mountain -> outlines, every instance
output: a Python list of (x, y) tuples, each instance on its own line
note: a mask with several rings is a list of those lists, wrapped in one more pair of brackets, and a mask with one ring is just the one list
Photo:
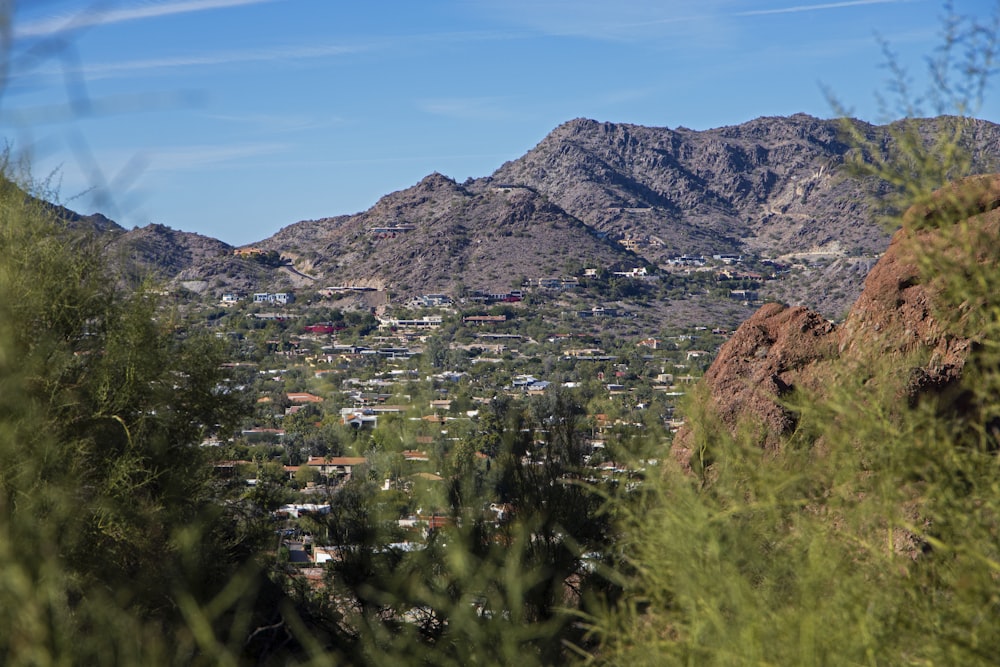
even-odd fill
[(327, 282), (388, 287), (403, 295), (436, 292), (454, 292), (458, 284), (470, 289), (503, 291), (520, 285), (521, 279), (563, 275), (569, 272), (568, 260), (579, 266), (603, 266), (637, 263), (637, 258), (606, 238), (599, 237), (591, 228), (527, 186), (469, 188), (439, 174), (432, 174), (411, 188), (385, 196), (372, 209), (359, 215), (293, 225), (258, 245), (263, 248), (276, 250), (295, 259), (296, 266), (311, 275), (322, 275)]
[[(888, 244), (889, 233), (878, 225), (869, 184), (847, 177), (845, 165), (857, 151), (844, 137), (842, 121), (797, 116), (760, 118), (739, 125), (700, 131), (575, 119), (559, 126), (524, 156), (500, 166), (492, 175), (459, 183), (435, 173), (409, 188), (387, 195), (366, 212), (292, 224), (253, 246), (282, 255), (289, 265), (275, 268), (232, 256), (232, 248), (177, 233), (132, 231), (121, 240), (155, 276), (216, 291), (227, 289), (267, 289), (359, 285), (390, 289), (398, 297), (434, 292), (456, 293), (464, 289), (507, 290), (524, 278), (558, 277), (588, 268), (662, 266), (674, 255), (742, 254), (799, 266), (789, 277), (761, 289), (763, 297), (814, 307), (828, 317), (840, 317), (859, 294), (865, 275)], [(1000, 154), (1000, 125), (970, 120), (964, 136), (978, 172), (990, 171), (989, 160)], [(900, 125), (878, 126), (851, 120), (855, 131), (878, 151), (891, 151)], [(911, 120), (919, 133), (932, 138), (940, 119)]]
[(677, 254), (754, 251), (773, 255), (824, 247), (836, 241), (844, 251), (878, 252), (888, 238), (872, 224), (850, 225), (868, 218), (859, 186), (838, 177), (838, 168), (848, 150), (837, 123), (799, 115), (788, 118), (761, 118), (742, 125), (704, 131), (635, 126), (576, 119), (557, 128), (525, 156), (502, 166), (491, 176), (492, 181), (522, 183), (535, 188), (593, 228), (615, 235), (655, 235), (663, 241), (648, 252), (655, 259)]
[(233, 248), (224, 242), (198, 234), (180, 231), (158, 224), (151, 224), (144, 227), (117, 234), (108, 247), (108, 253), (129, 269), (134, 275), (150, 277), (157, 280), (183, 280), (191, 269), (200, 280), (208, 267), (217, 259), (231, 256)]

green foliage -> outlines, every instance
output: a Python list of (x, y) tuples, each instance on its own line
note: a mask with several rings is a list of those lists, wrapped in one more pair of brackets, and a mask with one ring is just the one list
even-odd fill
[(244, 595), (233, 596), (232, 587), (253, 591), (240, 562), (253, 550), (251, 536), (236, 530), (213, 496), (208, 461), (198, 445), (206, 437), (230, 429), (243, 408), (236, 392), (229, 391), (220, 370), (223, 357), (214, 340), (197, 337), (179, 341), (173, 334), (170, 319), (146, 292), (120, 295), (95, 246), (57, 226), (48, 207), (5, 178), (0, 183), (0, 374), (0, 537), (0, 607), (5, 617), (0, 637), (0, 656), (5, 664), (81, 664), (208, 661), (235, 656), (249, 618)]
[[(1000, 568), (1000, 433), (997, 406), (1000, 402), (1000, 304), (998, 300), (997, 213), (978, 215), (995, 205), (995, 189), (986, 197), (989, 179), (965, 181), (962, 188), (933, 192), (949, 180), (975, 170), (975, 160), (957, 150), (960, 135), (975, 125), (965, 115), (983, 88), (976, 80), (963, 87), (938, 90), (944, 96), (958, 90), (957, 117), (942, 119), (935, 137), (914, 136), (903, 120), (890, 150), (874, 150), (855, 132), (860, 176), (877, 180), (888, 210), (916, 209), (891, 220), (890, 227), (901, 226), (903, 257), (918, 268), (912, 283), (928, 289), (927, 313), (945, 342), (933, 350), (912, 345), (913, 331), (902, 332), (895, 346), (874, 338), (837, 362), (820, 365), (822, 387), (800, 392), (786, 403), (798, 416), (796, 431), (774, 452), (760, 449), (757, 425), (748, 422), (733, 432), (721, 425), (701, 394), (689, 406), (694, 451), (689, 472), (671, 464), (649, 486), (640, 506), (623, 507), (623, 547), (632, 570), (618, 612), (598, 620), (592, 628), (607, 641), (597, 657), (608, 664), (790, 665), (853, 664), (989, 665), (1000, 655), (1000, 632), (995, 621), (1000, 604), (996, 583)], [(995, 59), (996, 24), (959, 30), (963, 20), (947, 19), (945, 51), (971, 47), (963, 74), (974, 78), (990, 69), (976, 64)], [(944, 362), (934, 356), (964, 346), (970, 350), (959, 379), (917, 399), (909, 388), (922, 369), (942, 370)]]
[[(314, 610), (332, 604), (340, 615), (338, 625), (345, 633), (338, 644), (345, 660), (367, 664), (556, 664), (568, 660), (585, 642), (577, 614), (618, 590), (588, 561), (608, 552), (613, 539), (612, 517), (603, 510), (614, 489), (601, 493), (582, 477), (585, 450), (583, 413), (571, 394), (558, 393), (526, 404), (500, 399), (487, 409), (476, 433), (458, 440), (445, 456), (444, 480), (413, 487), (408, 498), (398, 491), (381, 491), (367, 479), (353, 479), (335, 491), (330, 514), (323, 517), (323, 538), (338, 547), (339, 558), (328, 563), (324, 591), (305, 606)], [(421, 510), (430, 532), (425, 542), (399, 543), (404, 538), (394, 521), (405, 508)], [(477, 455), (479, 445), (489, 452), (488, 462)], [(503, 507), (502, 520), (490, 507)]]

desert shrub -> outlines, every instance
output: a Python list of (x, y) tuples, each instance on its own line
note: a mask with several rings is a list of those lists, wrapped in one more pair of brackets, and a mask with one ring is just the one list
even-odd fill
[[(900, 327), (895, 343), (871, 331), (859, 349), (816, 367), (818, 382), (784, 400), (798, 424), (775, 451), (759, 448), (759, 425), (748, 421), (734, 431), (722, 425), (704, 388), (690, 398), (687, 408), (695, 455), (679, 464), (672, 462), (648, 486), (647, 505), (624, 511), (624, 551), (633, 569), (617, 612), (597, 620), (592, 628), (607, 641), (596, 660), (612, 664), (742, 665), (747, 664), (993, 664), (1000, 651), (996, 578), (1000, 572), (1000, 440), (1000, 374), (997, 234), (1000, 227), (996, 177), (978, 177), (953, 187), (946, 184), (985, 166), (960, 148), (964, 133), (976, 130), (971, 114), (985, 89), (980, 85), (996, 55), (996, 27), (954, 17), (948, 19), (944, 54), (930, 62), (942, 75), (960, 46), (968, 59), (957, 66), (969, 84), (936, 91), (951, 94), (951, 116), (940, 117), (936, 134), (921, 136), (904, 120), (895, 126), (894, 142), (887, 148), (868, 145), (848, 121), (846, 132), (857, 147), (855, 173), (873, 184), (890, 229), (899, 228), (899, 256), (915, 268), (907, 283), (927, 290), (927, 326), (936, 327), (938, 347), (914, 345), (917, 335)], [(943, 360), (944, 348), (969, 352), (956, 367)], [(936, 373), (943, 380), (929, 390), (913, 393), (912, 387)]]

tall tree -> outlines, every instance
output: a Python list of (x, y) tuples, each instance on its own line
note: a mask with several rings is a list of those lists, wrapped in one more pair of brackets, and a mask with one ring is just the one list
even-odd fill
[[(227, 432), (244, 406), (223, 375), (221, 349), (210, 338), (176, 336), (169, 312), (159, 309), (151, 292), (120, 293), (94, 239), (75, 235), (55, 217), (57, 211), (5, 176), (0, 179), (0, 398), (0, 569), (7, 584), (0, 586), (2, 623), (0, 652), (6, 664), (39, 663), (186, 662), (199, 655), (211, 661), (236, 656), (248, 632), (249, 617), (230, 615), (248, 604), (240, 595), (218, 598), (254, 552), (248, 535), (238, 533), (213, 492), (210, 463), (199, 444), (209, 435)], [(219, 622), (236, 623), (222, 631)]]

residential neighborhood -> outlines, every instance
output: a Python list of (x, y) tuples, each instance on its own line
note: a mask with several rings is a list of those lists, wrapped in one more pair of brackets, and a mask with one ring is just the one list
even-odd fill
[[(569, 401), (573, 405), (572, 438), (579, 446), (574, 464), (560, 474), (608, 483), (638, 478), (663, 455), (672, 433), (680, 426), (682, 401), (693, 380), (702, 374), (731, 329), (716, 322), (677, 327), (659, 326), (643, 312), (643, 292), (684, 284), (687, 289), (715, 288), (720, 303), (731, 302), (746, 277), (731, 275), (740, 258), (710, 258), (717, 272), (674, 273), (637, 267), (615, 271), (583, 269), (579, 275), (521, 280), (517, 290), (426, 295), (372, 310), (346, 307), (345, 290), (326, 289), (303, 293), (220, 294), (216, 312), (208, 302), (190, 312), (230, 348), (234, 381), (254, 407), (240, 435), (232, 441), (205, 443), (219, 449), (216, 466), (220, 481), (244, 488), (248, 502), (263, 502), (285, 549), (303, 571), (338, 560), (338, 548), (322, 529), (342, 495), (364, 490), (370, 504), (391, 497), (394, 509), (382, 518), (393, 524), (392, 543), (416, 549), (451, 520), (448, 490), (461, 473), (487, 479), (512, 464), (497, 447), (505, 436), (496, 423), (501, 413), (513, 409), (529, 411), (534, 403)], [(531, 427), (518, 465), (553, 465), (544, 427)], [(493, 523), (518, 513), (517, 498), (488, 495), (479, 511)], [(610, 284), (635, 280), (638, 292), (610, 293)], [(646, 456), (636, 451), (638, 441), (653, 448)], [(280, 311), (260, 311), (260, 306), (279, 307)]]

